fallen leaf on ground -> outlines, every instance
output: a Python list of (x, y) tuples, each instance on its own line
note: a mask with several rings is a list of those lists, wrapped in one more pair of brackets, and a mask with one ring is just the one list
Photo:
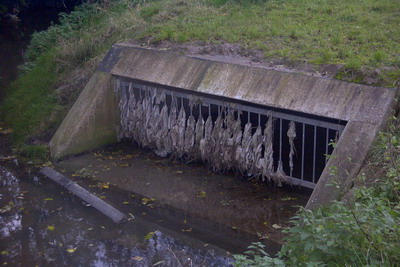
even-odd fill
[(3, 129), (1, 126), (0, 129), (0, 133), (3, 134), (9, 134), (13, 132), (13, 129), (9, 128)]
[(46, 228), (50, 231), (54, 231), (55, 227), (52, 225), (50, 225)]
[(257, 232), (257, 235), (261, 241), (262, 240), (269, 239), (269, 236), (265, 233), (263, 233)]

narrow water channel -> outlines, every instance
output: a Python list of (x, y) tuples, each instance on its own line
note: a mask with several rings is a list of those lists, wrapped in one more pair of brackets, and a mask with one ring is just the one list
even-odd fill
[[(0, 262), (13, 266), (53, 266), (57, 264), (68, 266), (151, 266), (157, 263), (161, 266), (229, 266), (231, 261), (225, 251), (219, 248), (184, 235), (179, 232), (173, 231), (158, 224), (156, 218), (149, 213), (149, 219), (145, 219), (146, 208), (140, 208), (131, 203), (129, 210), (136, 215), (134, 219), (120, 225), (116, 225), (88, 205), (45, 178), (25, 172), (15, 172), (1, 165), (0, 170), (0, 200), (1, 206), (0, 215)], [(109, 195), (110, 199), (115, 199), (121, 196), (114, 192), (114, 196)]]

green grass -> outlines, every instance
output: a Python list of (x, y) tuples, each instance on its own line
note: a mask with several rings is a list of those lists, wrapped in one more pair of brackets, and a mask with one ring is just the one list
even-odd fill
[[(99, 5), (84, 5), (70, 14), (61, 15), (61, 25), (54, 25), (44, 32), (34, 34), (31, 44), (27, 52), (28, 63), (22, 68), (27, 70), (9, 89), (7, 99), (0, 108), (4, 119), (15, 130), (14, 139), (17, 143), (23, 143), (30, 137), (58, 122), (45, 122), (49, 115), (59, 118), (65, 115), (65, 108), (56, 109), (59, 105), (56, 87), (65, 83), (65, 77), (77, 68), (92, 69), (97, 65), (106, 51), (116, 42), (134, 39), (150, 38), (153, 43), (162, 40), (177, 42), (203, 41), (207, 43), (238, 43), (246, 48), (255, 48), (263, 51), (267, 59), (283, 59), (289, 64), (303, 62), (314, 64), (342, 64), (346, 66), (336, 78), (361, 83), (366, 70), (380, 69), (377, 85), (392, 87), (398, 86), (400, 79), (400, 7), (399, 1), (385, 0), (378, 1), (368, 0), (252, 0), (161, 0), (157, 1), (135, 0), (112, 1), (107, 7)], [(76, 99), (69, 99), (67, 105), (71, 105)]]
[[(262, 49), (268, 57), (277, 58), (285, 58), (291, 60), (305, 60), (311, 63), (320, 64), (324, 63), (345, 64), (352, 68), (356, 67), (367, 66), (375, 67), (384, 65), (400, 67), (400, 31), (398, 25), (400, 25), (400, 5), (398, 1), (346, 0), (331, 1), (315, 0), (283, 0), (279, 1), (265, 1), (260, 3), (240, 4), (234, 4), (228, 3), (219, 7), (209, 6), (203, 2), (195, 1), (179, 1), (187, 4), (178, 6), (176, 1), (165, 1), (163, 11), (153, 16), (152, 23), (144, 35), (151, 35), (160, 40), (167, 39), (179, 42), (198, 40), (214, 42), (224, 41), (244, 44), (250, 47)], [(157, 4), (149, 4), (148, 9)]]
[(13, 82), (8, 90), (8, 95), (0, 108), (1, 114), (5, 114), (4, 119), (5, 123), (14, 129), (13, 138), (15, 144), (20, 144), (25, 141), (27, 137), (37, 132), (39, 125), (47, 118), (48, 120), (51, 113), (57, 104), (56, 95), (53, 89), (56, 80), (56, 76), (54, 60), (54, 54), (50, 51), (37, 58), (36, 65), (28, 72), (20, 76), (17, 81)]

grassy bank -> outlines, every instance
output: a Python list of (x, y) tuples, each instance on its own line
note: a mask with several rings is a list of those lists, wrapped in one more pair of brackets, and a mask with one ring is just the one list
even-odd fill
[(27, 59), (29, 63), (25, 65), (25, 71), (8, 91), (8, 96), (1, 109), (5, 122), (15, 129), (14, 141), (18, 144), (26, 142), (28, 137), (44, 131), (52, 125), (57, 125), (67, 110), (59, 106), (71, 105), (79, 93), (75, 93), (60, 102), (62, 91), (56, 90), (71, 79), (70, 73), (77, 68), (92, 69), (114, 42), (133, 39), (142, 40), (146, 38), (147, 42), (154, 43), (164, 40), (179, 42), (202, 41), (206, 43), (219, 43), (223, 42), (236, 43), (247, 49), (261, 49), (267, 59), (278, 59), (288, 65), (306, 62), (314, 64), (340, 64), (346, 66), (337, 74), (338, 78), (362, 82), (365, 70), (379, 70), (374, 73), (375, 84), (391, 87), (396, 86), (400, 78), (400, 15), (400, 8), (396, 1), (348, 0), (333, 1), (311, 0), (306, 1), (290, 0), (271, 1), (177, 0), (151, 1), (127, 1), (106, 1), (107, 5), (86, 5), (67, 15), (61, 15), (61, 24), (50, 27), (47, 31), (35, 34), (27, 53)]
[[(27, 62), (23, 67), (24, 72), (8, 89), (6, 100), (0, 106), (1, 118), (8, 126), (14, 129), (13, 138), (15, 146), (28, 155), (44, 154), (43, 146), (36, 146), (47, 142), (84, 86), (84, 81), (89, 77), (104, 54), (114, 43), (134, 39), (138, 43), (145, 45), (168, 41), (176, 43), (185, 43), (195, 41), (218, 44), (225, 42), (240, 44), (246, 52), (258, 48), (264, 55), (266, 60), (277, 60), (282, 64), (293, 66), (306, 63), (317, 67), (322, 64), (335, 64), (341, 67), (335, 78), (356, 82), (369, 83), (381, 86), (398, 87), (400, 79), (400, 6), (398, 1), (386, 0), (377, 1), (369, 0), (273, 0), (269, 1), (223, 0), (161, 0), (157, 1), (126, 0), (122, 1), (105, 1), (95, 5), (85, 5), (70, 14), (61, 16), (61, 24), (50, 27), (47, 31), (35, 34), (27, 53)], [(362, 187), (355, 191), (355, 201), (350, 204), (343, 202), (314, 212), (302, 211), (294, 221), (294, 227), (289, 230), (290, 236), (278, 259), (271, 259), (258, 250), (248, 257), (239, 256), (238, 261), (248, 265), (269, 264), (299, 266), (308, 263), (315, 264), (397, 265), (400, 260), (396, 247), (400, 238), (399, 232), (400, 218), (399, 212), (400, 134), (396, 129), (398, 122), (393, 122), (391, 130), (382, 135), (377, 147), (379, 152), (371, 162), (384, 171), (372, 187)], [(84, 77), (81, 83), (71, 84), (78, 77)]]

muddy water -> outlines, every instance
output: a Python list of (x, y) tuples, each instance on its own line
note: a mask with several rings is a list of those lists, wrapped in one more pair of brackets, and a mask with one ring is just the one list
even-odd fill
[[(180, 230), (190, 236), (215, 245), (232, 252), (241, 252), (250, 243), (256, 241), (264, 241), (270, 253), (274, 254), (279, 248), (283, 241), (282, 229), (289, 225), (289, 218), (295, 215), (299, 205), (305, 205), (310, 193), (296, 187), (277, 188), (266, 184), (239, 178), (231, 174), (216, 174), (209, 171), (206, 166), (194, 163), (187, 164), (177, 161), (157, 157), (151, 152), (129, 145), (120, 145), (107, 149), (70, 158), (57, 164), (58, 169), (81, 182), (93, 180), (92, 188), (103, 188), (103, 194), (110, 189), (126, 191), (130, 195), (136, 196), (131, 201), (153, 208), (153, 213), (165, 213), (174, 218), (172, 225), (177, 226), (175, 230)], [(114, 203), (120, 206), (121, 203)]]
[[(231, 262), (224, 250), (214, 246), (189, 237), (180, 232), (167, 229), (156, 222), (161, 220), (151, 215), (150, 207), (135, 207), (134, 203), (126, 205), (125, 212), (129, 211), (135, 218), (121, 225), (116, 225), (88, 205), (53, 183), (42, 177), (27, 173), (16, 173), (0, 166), (0, 262), (13, 266), (51, 266), (58, 264), (69, 266), (151, 266), (157, 263), (161, 266), (229, 266)], [(115, 193), (106, 196), (113, 202), (126, 200), (120, 192)], [(149, 220), (143, 214), (149, 214)]]

